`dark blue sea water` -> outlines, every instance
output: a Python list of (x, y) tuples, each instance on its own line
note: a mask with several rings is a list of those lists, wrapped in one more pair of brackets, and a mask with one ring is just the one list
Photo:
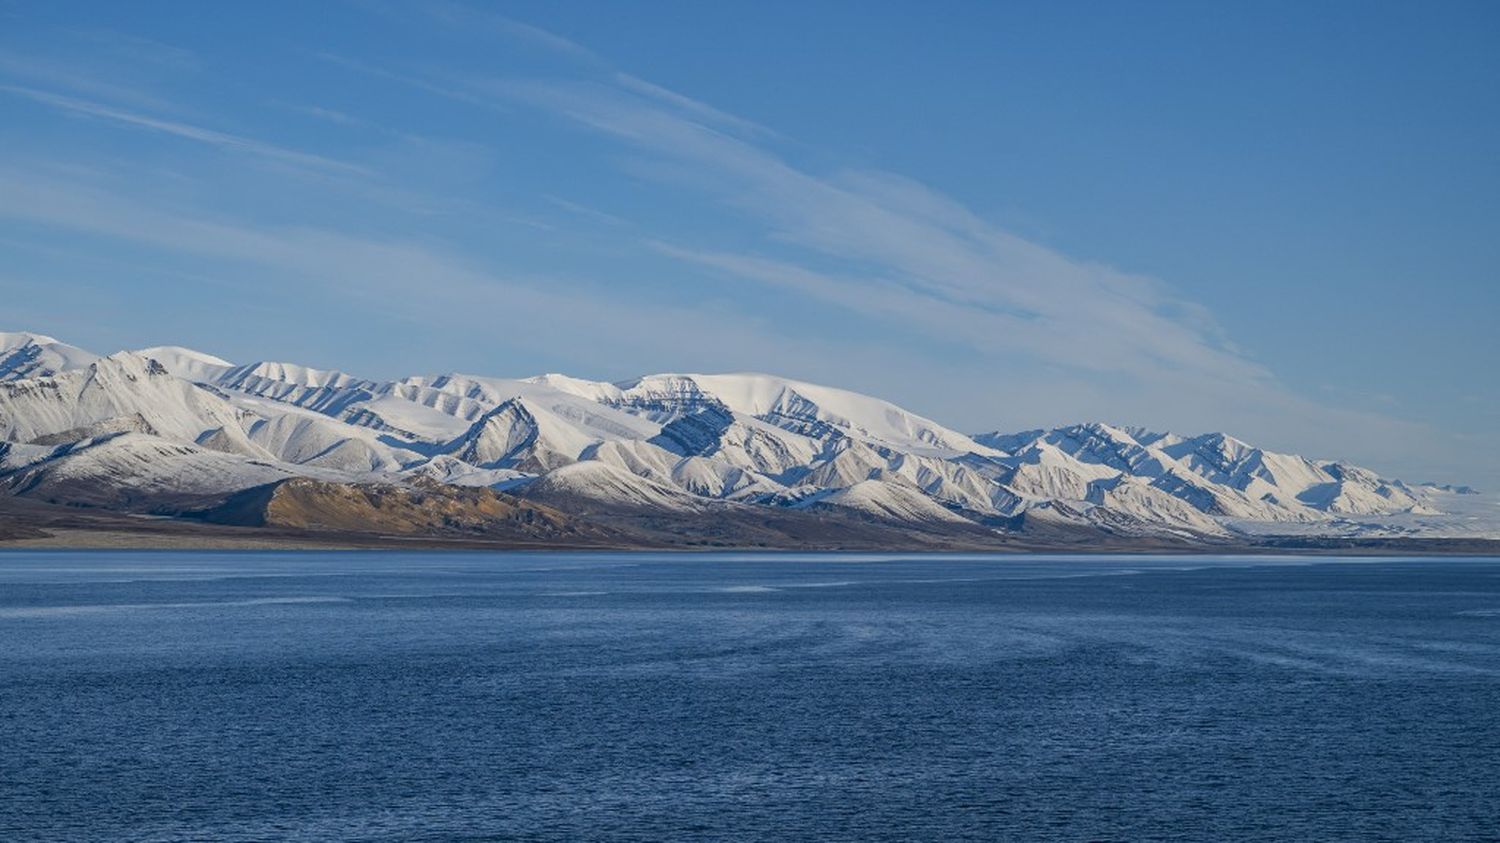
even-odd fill
[(1396, 560), (725, 555), (9, 552), (0, 554), (0, 840), (1021, 839), (1456, 840), (1500, 837), (1500, 559)]

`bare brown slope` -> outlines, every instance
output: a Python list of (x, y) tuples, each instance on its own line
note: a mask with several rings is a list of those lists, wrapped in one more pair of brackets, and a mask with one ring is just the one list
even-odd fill
[(1172, 544), (1065, 530), (1043, 535), (1022, 531), (959, 536), (931, 534), (825, 513), (734, 508), (695, 515), (561, 512), (554, 506), (521, 500), (485, 489), (347, 486), (298, 479), (245, 490), (226, 500), (200, 503), (189, 517), (144, 516), (94, 507), (56, 505), (0, 494), (0, 548), (34, 546), (61, 548), (393, 548), (456, 549), (565, 548), (702, 549), (720, 547), (780, 549), (916, 551), (953, 550), (1104, 552), (1293, 552), (1317, 554), (1496, 554), (1500, 542), (1472, 540), (1261, 541), (1225, 542), (1210, 547), (1181, 542)]
[(488, 489), (436, 485), (412, 486), (343, 484), (296, 478), (252, 488), (230, 496), (218, 505), (189, 514), (194, 517), (211, 523), (336, 533), (409, 536), (462, 536), (498, 540), (509, 539), (592, 543), (610, 539), (609, 532), (582, 523), (550, 507), (524, 501)]

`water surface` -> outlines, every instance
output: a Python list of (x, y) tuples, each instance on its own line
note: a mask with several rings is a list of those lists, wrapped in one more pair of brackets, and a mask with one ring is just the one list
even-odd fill
[(1392, 560), (791, 555), (0, 552), (0, 840), (659, 839), (1487, 839), (1500, 832), (1500, 559)]

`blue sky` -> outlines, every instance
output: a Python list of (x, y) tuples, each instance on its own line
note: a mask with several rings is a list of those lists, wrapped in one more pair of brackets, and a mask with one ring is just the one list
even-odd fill
[(179, 342), (240, 361), (275, 357), (381, 377), (455, 369), (516, 376), (552, 371), (612, 380), (651, 371), (768, 371), (875, 393), (965, 430), (1015, 429), (1095, 418), (1193, 432), (1219, 428), (1268, 447), (1357, 461), (1405, 477), (1500, 485), (1500, 346), (1494, 326), (1500, 303), (1500, 7), (1492, 3), (944, 3), (411, 4), (372, 2), (228, 4), (0, 3), (0, 329), (35, 329), (96, 350)]

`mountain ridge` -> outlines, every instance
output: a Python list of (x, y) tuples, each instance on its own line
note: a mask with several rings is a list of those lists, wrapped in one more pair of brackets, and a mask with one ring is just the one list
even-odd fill
[[(1193, 436), (1094, 422), (1020, 432), (965, 434), (877, 397), (761, 373), (648, 375), (611, 383), (553, 373), (516, 379), (454, 373), (381, 381), (289, 362), (238, 363), (181, 346), (164, 346), (100, 356), (38, 333), (0, 333), (0, 491), (36, 500), (172, 515), (193, 501), (201, 510), (252, 488), (293, 478), (356, 487), (487, 487), (504, 494), (613, 519), (698, 521), (815, 518), (880, 525), (930, 537), (1007, 540), (1065, 530), (1071, 535), (1216, 543), (1286, 536), (1341, 538), (1500, 537), (1493, 501), (1466, 488), (1406, 483), (1348, 463), (1272, 452), (1217, 431)], [(350, 507), (378, 524), (380, 507)]]

